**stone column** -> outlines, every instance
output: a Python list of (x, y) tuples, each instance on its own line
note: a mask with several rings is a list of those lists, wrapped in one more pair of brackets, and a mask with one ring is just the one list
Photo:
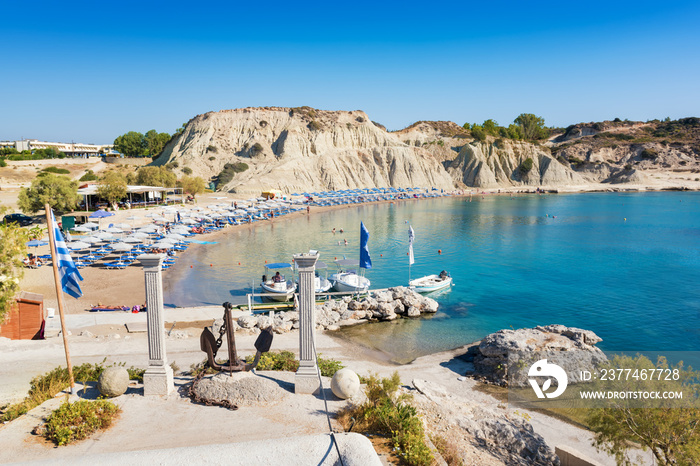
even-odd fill
[(319, 254), (296, 254), (294, 260), (299, 271), (299, 311), (300, 315), (299, 340), (300, 348), (299, 353), (300, 364), (295, 376), (295, 393), (310, 394), (316, 393), (320, 388), (314, 351), (315, 341), (315, 293), (314, 278), (315, 266)]
[(144, 254), (137, 257), (144, 269), (146, 302), (147, 306), (147, 327), (149, 358), (149, 366), (143, 375), (144, 395), (167, 395), (174, 390), (173, 372), (167, 361), (165, 343), (163, 297), (163, 292), (161, 270), (162, 263), (166, 256), (162, 254)]

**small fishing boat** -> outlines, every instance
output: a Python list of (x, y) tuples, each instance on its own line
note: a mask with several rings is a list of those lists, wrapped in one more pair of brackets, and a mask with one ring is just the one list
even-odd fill
[(351, 268), (359, 266), (360, 262), (356, 260), (346, 259), (342, 259), (334, 261), (339, 268), (338, 272), (330, 275), (329, 279), (333, 284), (333, 289), (340, 292), (364, 292), (368, 290), (370, 285), (370, 280), (363, 276), (357, 274), (356, 270)]
[(293, 273), (292, 265), (288, 263), (274, 263), (270, 264), (265, 264), (265, 274), (263, 274), (261, 282), (261, 287), (264, 293), (275, 294), (266, 298), (276, 301), (284, 302), (292, 300), (294, 292), (296, 291), (297, 285), (293, 280), (287, 280), (285, 276), (280, 274), (280, 270), (290, 269)]
[(419, 293), (428, 293), (444, 289), (450, 287), (452, 283), (452, 278), (448, 272), (444, 271), (437, 275), (433, 274), (409, 281), (409, 288), (410, 288)]
[(321, 276), (318, 271), (320, 269), (327, 269), (327, 265), (323, 262), (317, 261), (315, 268), (316, 268), (316, 274), (314, 278), (314, 286), (316, 294), (320, 294), (325, 293), (329, 291), (333, 285), (327, 277), (327, 271), (324, 276)]

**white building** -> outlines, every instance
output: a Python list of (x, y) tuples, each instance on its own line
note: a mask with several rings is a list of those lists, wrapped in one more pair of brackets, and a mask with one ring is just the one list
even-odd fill
[(114, 154), (113, 145), (101, 145), (78, 143), (70, 142), (72, 143), (51, 142), (41, 141), (34, 139), (26, 139), (19, 141), (0, 141), (0, 148), (13, 148), (20, 152), (25, 150), (34, 151), (38, 149), (46, 149), (50, 147), (64, 153), (69, 156), (78, 156), (110, 154)]

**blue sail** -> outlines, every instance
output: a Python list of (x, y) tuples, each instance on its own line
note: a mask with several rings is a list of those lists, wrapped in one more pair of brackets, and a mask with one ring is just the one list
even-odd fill
[(360, 268), (371, 269), (372, 265), (368, 247), (369, 233), (363, 222), (361, 222), (360, 243)]

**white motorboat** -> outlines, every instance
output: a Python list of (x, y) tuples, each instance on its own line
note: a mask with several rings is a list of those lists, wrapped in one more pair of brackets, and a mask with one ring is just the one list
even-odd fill
[(314, 286), (316, 294), (320, 294), (325, 293), (329, 291), (333, 285), (330, 280), (326, 277), (327, 273), (323, 276), (320, 275), (318, 271), (320, 269), (327, 269), (327, 266), (324, 262), (318, 261), (315, 266), (316, 270), (316, 274), (314, 278)]
[(335, 260), (335, 262), (339, 268), (339, 272), (330, 275), (329, 279), (333, 284), (334, 290), (341, 292), (366, 292), (369, 288), (370, 284), (370, 280), (364, 276), (358, 275), (354, 269), (350, 269), (350, 267), (357, 267), (360, 261), (347, 259)]
[(409, 281), (409, 288), (410, 288), (419, 293), (428, 293), (444, 289), (450, 287), (452, 283), (452, 277), (446, 271), (442, 271), (439, 275), (430, 275)]
[(274, 294), (276, 296), (267, 296), (267, 298), (276, 301), (284, 302), (293, 300), (293, 295), (296, 290), (297, 286), (296, 282), (291, 279), (288, 280), (284, 275), (280, 274), (280, 270), (290, 269), (293, 273), (292, 265), (288, 263), (274, 263), (265, 265), (265, 273), (262, 278), (261, 283), (261, 287), (264, 293)]

